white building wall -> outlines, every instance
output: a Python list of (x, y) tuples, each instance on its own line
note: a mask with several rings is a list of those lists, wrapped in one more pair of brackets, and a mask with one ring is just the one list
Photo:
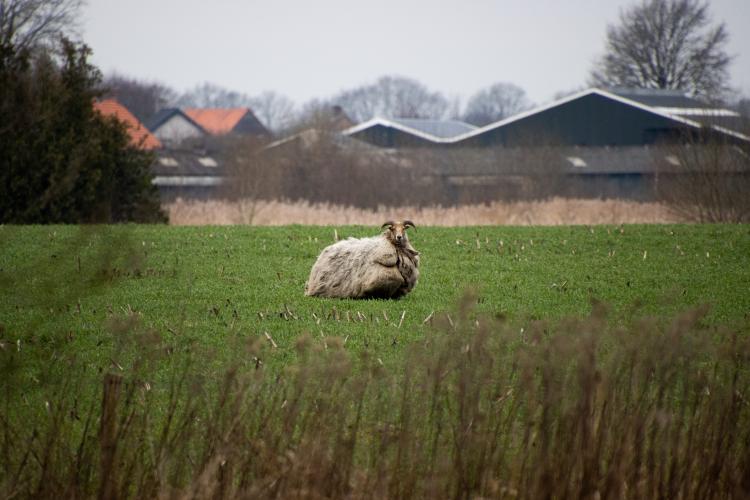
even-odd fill
[(203, 131), (195, 126), (195, 125), (180, 115), (175, 115), (152, 132), (163, 144), (170, 145), (177, 144), (188, 138), (200, 137), (205, 135)]

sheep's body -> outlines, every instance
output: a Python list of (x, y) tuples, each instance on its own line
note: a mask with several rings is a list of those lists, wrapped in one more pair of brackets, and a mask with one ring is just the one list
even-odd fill
[(394, 245), (384, 234), (376, 237), (364, 238), (350, 238), (338, 242), (325, 248), (319, 256), (312, 268), (305, 290), (306, 295), (336, 298), (396, 298), (404, 295), (413, 289), (418, 279), (419, 255), (407, 241), (402, 245)]

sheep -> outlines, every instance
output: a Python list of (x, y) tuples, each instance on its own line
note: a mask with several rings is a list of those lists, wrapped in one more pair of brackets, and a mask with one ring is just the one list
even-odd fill
[(305, 286), (305, 295), (334, 298), (398, 298), (410, 292), (416, 284), (419, 276), (419, 253), (411, 246), (406, 233), (407, 228), (416, 226), (409, 219), (402, 222), (387, 221), (380, 227), (384, 231), (378, 236), (366, 238), (349, 238), (326, 247), (321, 253), (313, 266), (308, 280)]

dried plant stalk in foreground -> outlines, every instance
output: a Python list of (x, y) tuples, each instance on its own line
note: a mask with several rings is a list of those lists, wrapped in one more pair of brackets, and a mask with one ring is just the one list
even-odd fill
[[(747, 498), (750, 493), (750, 406), (748, 402), (750, 345), (747, 322), (734, 331), (704, 326), (705, 307), (663, 320), (637, 320), (625, 327), (612, 325), (605, 306), (594, 302), (590, 317), (527, 324), (522, 331), (498, 319), (477, 316), (471, 309), (477, 297), (466, 296), (453, 320), (445, 313), (435, 313), (430, 325), (423, 327), (424, 338), (408, 347), (403, 357), (385, 362), (367, 352), (352, 357), (341, 339), (329, 336), (322, 344), (309, 335), (297, 339), (296, 360), (283, 370), (271, 370), (258, 361), (274, 349), (261, 339), (236, 338), (238, 357), (209, 377), (198, 374), (210, 359), (191, 350), (176, 355), (156, 333), (130, 316), (114, 325), (121, 336), (133, 336), (135, 365), (116, 377), (87, 372), (85, 364), (72, 362), (44, 405), (24, 405), (20, 388), (6, 387), (0, 412), (0, 497), (87, 498), (98, 494), (113, 498)], [(18, 379), (19, 354), (8, 348), (0, 353), (0, 376)], [(168, 374), (157, 369), (169, 364)]]

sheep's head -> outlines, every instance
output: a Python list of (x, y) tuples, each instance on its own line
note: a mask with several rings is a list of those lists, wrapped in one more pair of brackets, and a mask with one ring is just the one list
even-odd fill
[(384, 229), (384, 234), (391, 243), (399, 247), (405, 247), (408, 243), (408, 237), (406, 231), (407, 228), (412, 227), (416, 228), (413, 222), (407, 220), (402, 221), (387, 221), (382, 225), (382, 229)]

